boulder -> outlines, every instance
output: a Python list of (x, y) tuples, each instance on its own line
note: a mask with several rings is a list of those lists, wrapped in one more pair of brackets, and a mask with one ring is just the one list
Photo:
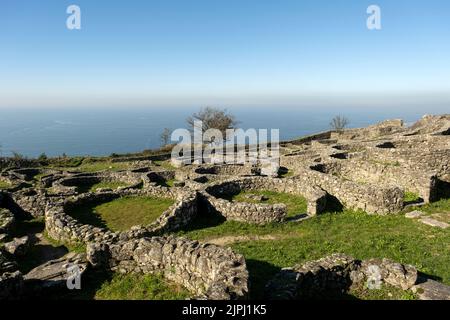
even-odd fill
[(7, 209), (0, 208), (0, 234), (3, 233), (8, 233), (12, 227), (15, 221), (14, 215)]
[(35, 268), (24, 276), (25, 284), (28, 288), (34, 291), (46, 289), (61, 289), (68, 288), (68, 283), (75, 274), (81, 278), (87, 269), (89, 264), (88, 263), (85, 254), (70, 253), (61, 258), (49, 261)]
[(30, 247), (30, 240), (28, 236), (24, 236), (20, 238), (15, 238), (11, 241), (7, 243), (4, 244), (4, 249), (9, 253), (15, 256), (25, 256), (28, 251)]
[(449, 226), (449, 224), (434, 219), (432, 218), (426, 217), (419, 220), (419, 221), (430, 226), (434, 227), (438, 227), (444, 229), (448, 228)]
[(424, 213), (420, 211), (416, 210), (414, 211), (412, 211), (405, 214), (405, 217), (408, 218), (413, 219), (421, 217)]

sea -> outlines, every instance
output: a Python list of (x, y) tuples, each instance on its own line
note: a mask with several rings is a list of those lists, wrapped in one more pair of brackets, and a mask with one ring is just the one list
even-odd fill
[[(0, 156), (10, 156), (15, 152), (27, 157), (36, 157), (43, 153), (49, 156), (58, 156), (64, 154), (71, 156), (80, 155), (105, 156), (114, 153), (132, 153), (159, 147), (161, 143), (160, 134), (165, 129), (187, 128), (186, 119), (200, 108), (190, 107), (153, 107), (107, 108), (103, 107), (89, 108), (40, 108), (0, 109)], [(342, 115), (349, 119), (351, 128), (362, 127), (388, 119), (399, 118), (410, 124), (421, 118), (424, 114), (443, 113), (443, 110), (396, 108), (311, 108), (288, 106), (228, 108), (239, 122), (238, 127), (244, 129), (279, 129), (280, 140), (286, 140), (330, 129), (330, 120), (337, 115)]]

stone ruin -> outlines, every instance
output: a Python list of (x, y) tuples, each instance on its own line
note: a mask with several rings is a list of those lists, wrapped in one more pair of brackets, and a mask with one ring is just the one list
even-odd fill
[[(226, 219), (256, 224), (281, 223), (286, 220), (286, 206), (282, 204), (265, 204), (228, 201), (226, 197), (243, 191), (266, 190), (302, 196), (307, 200), (307, 215), (312, 216), (337, 207), (362, 210), (370, 214), (384, 215), (397, 213), (408, 206), (419, 206), (448, 195), (450, 190), (450, 115), (438, 116), (426, 116), (412, 126), (405, 126), (401, 120), (391, 120), (365, 128), (315, 134), (304, 138), (281, 143), (279, 177), (274, 177), (274, 172), (253, 164), (244, 165), (208, 164), (187, 165), (183, 163), (173, 170), (155, 169), (149, 159), (135, 159), (139, 164), (132, 170), (83, 173), (40, 168), (11, 168), (0, 173), (0, 180), (11, 185), (0, 193), (0, 241), (6, 243), (0, 251), (0, 299), (22, 296), (65, 281), (61, 267), (73, 262), (81, 263), (84, 272), (90, 268), (101, 268), (125, 273), (134, 272), (147, 273), (160, 272), (167, 278), (184, 286), (200, 299), (242, 299), (248, 296), (248, 274), (244, 257), (226, 248), (166, 235), (188, 226), (198, 214), (217, 213)], [(344, 255), (336, 255), (304, 265), (284, 270), (268, 284), (268, 298), (298, 298), (305, 292), (333, 288), (343, 291), (367, 278), (367, 265), (376, 265), (380, 270), (385, 283), (405, 289), (413, 288), (417, 279), (417, 270), (386, 260), (360, 261)], [(118, 232), (81, 223), (67, 213), (73, 207), (99, 201), (109, 201), (123, 197), (140, 197), (153, 196), (171, 198), (176, 202), (152, 224), (145, 226), (135, 226), (126, 231)], [(62, 258), (50, 261), (25, 275), (19, 271), (14, 259), (30, 246), (26, 239), (12, 239), (10, 233), (17, 219), (44, 217), (47, 236), (61, 243), (86, 245), (88, 253), (79, 255), (70, 254)], [(86, 187), (102, 182), (119, 182), (125, 186), (114, 189), (101, 189), (93, 192)], [(405, 193), (418, 194), (418, 203), (405, 203)], [(171, 188), (165, 183), (170, 180), (177, 180)]]
[(418, 279), (418, 273), (415, 267), (394, 262), (388, 259), (378, 259), (358, 260), (344, 254), (334, 254), (316, 261), (311, 261), (301, 265), (283, 269), (266, 286), (266, 295), (268, 299), (283, 300), (290, 300), (311, 297), (316, 297), (325, 294), (345, 294), (351, 287), (359, 284), (379, 286), (383, 283), (405, 290), (411, 289), (416, 283)]

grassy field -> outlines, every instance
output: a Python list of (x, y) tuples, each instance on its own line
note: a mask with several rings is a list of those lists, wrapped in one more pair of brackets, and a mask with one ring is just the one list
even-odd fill
[(115, 190), (119, 188), (120, 187), (124, 187), (128, 186), (128, 184), (124, 182), (116, 181), (112, 182), (102, 182), (91, 185), (81, 186), (77, 188), (79, 192), (95, 192), (99, 189), (110, 189)]
[(114, 274), (110, 280), (104, 282), (101, 286), (95, 293), (94, 299), (101, 300), (184, 300), (190, 297), (191, 295), (188, 291), (181, 286), (168, 281), (161, 275), (156, 274), (152, 275), (134, 274), (129, 274), (125, 275), (119, 274)]
[(7, 189), (11, 187), (11, 184), (8, 182), (4, 181), (0, 181), (0, 189)]
[(104, 227), (114, 231), (122, 231), (127, 230), (136, 225), (147, 225), (153, 222), (166, 210), (175, 202), (171, 199), (143, 197), (124, 197), (110, 202), (85, 206), (79, 206), (68, 213), (82, 223), (89, 224), (100, 227)]
[[(287, 215), (288, 217), (306, 213), (306, 209), (307, 205), (306, 199), (300, 196), (291, 194), (260, 190), (256, 190), (254, 191), (245, 191), (233, 196), (232, 199), (233, 201), (253, 203), (275, 204), (279, 204), (281, 203), (287, 205)], [(263, 196), (269, 199), (263, 201), (259, 201), (252, 199), (247, 198), (248, 195), (254, 195)]]
[[(231, 244), (232, 248), (245, 256), (250, 275), (252, 298), (262, 298), (264, 285), (272, 276), (282, 268), (312, 260), (318, 259), (330, 254), (338, 252), (348, 254), (358, 259), (375, 258), (389, 258), (399, 262), (414, 265), (422, 272), (450, 285), (450, 231), (431, 227), (423, 224), (418, 221), (405, 218), (402, 214), (386, 216), (374, 216), (348, 210), (336, 213), (332, 212), (325, 213), (299, 223), (295, 222), (290, 222), (260, 226), (236, 222), (226, 221), (220, 217), (200, 216), (193, 225), (177, 234), (193, 239), (208, 241), (223, 237), (233, 237), (240, 236), (239, 241)], [(450, 198), (423, 208), (431, 212), (440, 212), (450, 209)], [(271, 240), (258, 240), (257, 236), (271, 235)]]
[(125, 170), (130, 168), (130, 165), (128, 163), (116, 162), (115, 163), (107, 161), (95, 161), (97, 162), (93, 162), (83, 163), (78, 166), (74, 167), (58, 167), (54, 169), (69, 171), (92, 172), (94, 172), (106, 170), (116, 171)]

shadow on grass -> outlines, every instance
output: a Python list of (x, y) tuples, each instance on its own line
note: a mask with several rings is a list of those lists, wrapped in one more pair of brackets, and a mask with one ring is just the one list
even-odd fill
[(100, 202), (96, 202), (87, 205), (79, 206), (72, 208), (68, 209), (68, 214), (78, 221), (83, 224), (87, 224), (91, 225), (95, 227), (104, 228), (108, 228), (104, 219), (96, 212), (95, 207), (102, 203)]
[(250, 299), (265, 299), (265, 287), (268, 281), (272, 279), (281, 269), (268, 262), (251, 259), (246, 259), (246, 263), (249, 274), (249, 285)]
[(324, 213), (338, 213), (343, 212), (344, 208), (344, 207), (342, 204), (336, 197), (329, 194), (327, 194), (326, 199), (326, 205), (324, 211)]
[(44, 293), (41, 298), (47, 300), (92, 300), (95, 298), (97, 291), (101, 288), (104, 283), (111, 281), (113, 274), (104, 270), (97, 270), (90, 268), (82, 275), (81, 280), (81, 290), (58, 289), (60, 290), (50, 290)]
[(216, 212), (209, 212), (205, 210), (199, 210), (199, 211), (196, 218), (188, 225), (181, 229), (181, 231), (189, 232), (190, 231), (205, 229), (215, 227), (220, 225), (224, 223), (226, 220), (225, 218)]

